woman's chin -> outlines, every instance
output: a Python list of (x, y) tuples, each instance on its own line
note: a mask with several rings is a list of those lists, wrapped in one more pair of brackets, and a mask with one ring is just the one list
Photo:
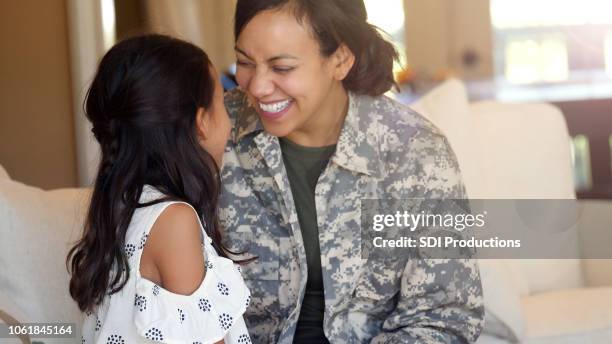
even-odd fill
[(262, 119), (262, 123), (265, 131), (269, 134), (273, 136), (280, 137), (284, 137), (288, 135), (292, 132), (292, 127), (284, 123), (272, 122), (266, 121)]
[(266, 116), (266, 114), (260, 113), (258, 112), (259, 118), (265, 130), (271, 135), (279, 137), (283, 137), (288, 135), (296, 128), (292, 123), (291, 113), (287, 112), (283, 113), (280, 117), (274, 117)]

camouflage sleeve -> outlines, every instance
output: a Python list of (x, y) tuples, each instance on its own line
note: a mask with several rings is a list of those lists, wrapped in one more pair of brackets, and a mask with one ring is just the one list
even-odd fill
[(371, 343), (425, 343), (429, 344), (440, 343), (472, 343), (478, 338), (483, 323), (484, 313), (479, 275), (475, 260), (441, 259), (422, 259), (408, 263), (405, 267), (401, 283), (401, 290), (397, 307), (384, 322), (383, 331), (373, 339)]
[[(373, 338), (372, 343), (464, 343), (473, 342), (478, 338), (484, 322), (484, 312), (482, 291), (477, 261), (470, 259), (421, 259), (410, 259), (405, 266), (401, 279), (401, 286), (396, 309), (384, 320), (382, 333)], [(467, 199), (456, 158), (445, 137), (437, 132), (426, 131), (418, 134), (410, 140), (408, 152), (392, 153), (391, 159), (400, 162), (392, 173), (393, 182), (389, 194), (396, 198), (415, 198), (415, 194), (423, 198)]]

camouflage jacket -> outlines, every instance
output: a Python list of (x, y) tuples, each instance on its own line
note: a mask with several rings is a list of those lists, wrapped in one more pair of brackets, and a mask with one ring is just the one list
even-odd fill
[[(475, 341), (483, 324), (484, 313), (479, 272), (475, 260), (416, 259), (407, 261), (362, 259), (360, 241), (360, 198), (466, 198), (456, 159), (445, 137), (428, 121), (408, 108), (384, 96), (372, 97), (350, 94), (348, 111), (335, 152), (319, 179), (315, 193), (325, 299), (324, 332), (331, 343), (461, 343)], [(226, 93), (226, 104), (234, 125), (225, 155), (222, 175), (223, 187), (220, 205), (220, 216), (229, 247), (258, 256), (257, 260), (241, 268), (252, 294), (252, 300), (244, 318), (255, 343), (292, 343), (307, 280), (306, 256), (297, 215), (278, 139), (265, 132), (255, 112), (240, 90)]]

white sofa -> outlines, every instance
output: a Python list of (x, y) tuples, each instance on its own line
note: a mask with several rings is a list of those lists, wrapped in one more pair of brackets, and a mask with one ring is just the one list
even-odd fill
[[(490, 101), (469, 104), (465, 86), (457, 80), (450, 80), (433, 90), (412, 106), (418, 111), (429, 117), (447, 136), (459, 160), (469, 197), (473, 199), (574, 199), (570, 141), (564, 117), (559, 110), (549, 104), (506, 104)], [(480, 264), (487, 312), (485, 330), (478, 343), (509, 343), (516, 342), (533, 344), (556, 343), (612, 343), (612, 260), (526, 260), (481, 260)], [(574, 229), (579, 239), (572, 248), (578, 257), (599, 244), (612, 244), (612, 202), (600, 201), (579, 201), (579, 223)], [(593, 237), (604, 238), (603, 242), (591, 242)], [(598, 236), (585, 234), (598, 231)], [(608, 247), (612, 258), (612, 247)]]
[[(89, 194), (88, 189), (63, 189), (46, 191), (11, 180), (5, 170), (0, 165), (0, 323), (72, 323), (80, 325), (83, 318), (68, 293), (68, 277), (65, 260), (69, 247), (79, 236)], [(47, 343), (81, 343), (81, 338), (78, 327), (73, 339), (61, 338), (50, 339), (34, 338), (30, 340)], [(22, 340), (14, 339), (0, 339), (0, 343), (29, 343), (28, 337)]]
[[(473, 198), (574, 198), (568, 136), (563, 117), (555, 108), (544, 104), (514, 105), (491, 102), (468, 104), (464, 85), (457, 81), (449, 81), (430, 93), (413, 106), (433, 120), (447, 135), (459, 159), (469, 194)], [(612, 343), (612, 286), (612, 267), (611, 261), (547, 260), (481, 260), (481, 269), (487, 314), (485, 331), (479, 340), (480, 344), (507, 343)], [(89, 193), (87, 189), (66, 189), (46, 191), (11, 180), (0, 165), (0, 321), (81, 323), (81, 315), (67, 293), (68, 277), (65, 266), (66, 251), (79, 235)], [(581, 225), (588, 230), (608, 230), (612, 237), (612, 202), (585, 202)], [(43, 340), (46, 343), (80, 342), (78, 333), (74, 339)], [(1, 339), (2, 343), (17, 343), (21, 341)]]

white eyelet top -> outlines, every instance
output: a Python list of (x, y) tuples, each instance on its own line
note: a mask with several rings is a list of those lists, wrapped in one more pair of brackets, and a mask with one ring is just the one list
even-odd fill
[[(206, 263), (206, 272), (203, 282), (193, 294), (187, 296), (173, 293), (142, 277), (139, 268), (141, 254), (152, 226), (166, 207), (172, 204), (181, 202), (168, 201), (136, 209), (126, 234), (125, 248), (130, 270), (130, 278), (122, 290), (110, 296), (107, 295), (101, 305), (96, 308), (95, 312), (87, 313), (83, 325), (83, 343), (123, 344), (156, 342), (163, 343), (214, 343), (223, 339), (226, 344), (235, 343), (243, 344), (251, 342), (249, 335), (242, 316), (250, 301), (250, 293), (241, 276), (240, 267), (228, 259), (218, 255), (201, 224), (203, 240), (202, 245)], [(163, 197), (162, 193), (149, 186), (145, 186), (140, 198), (140, 203), (146, 203)]]

